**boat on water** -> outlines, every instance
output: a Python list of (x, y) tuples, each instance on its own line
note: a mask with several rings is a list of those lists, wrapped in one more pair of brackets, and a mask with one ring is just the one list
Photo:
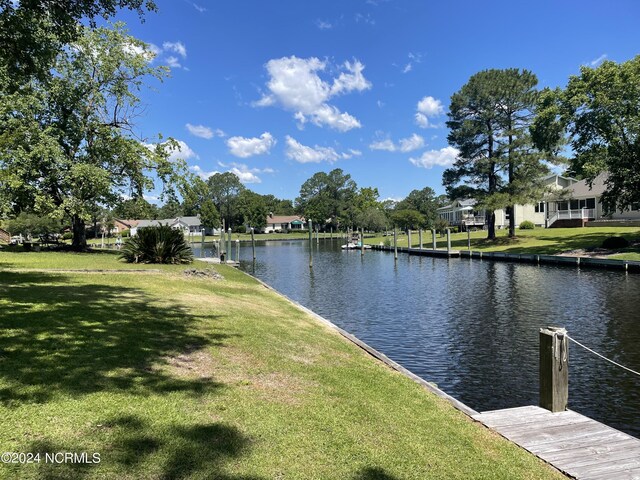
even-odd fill
[(366, 244), (363, 246), (361, 242), (352, 240), (346, 244), (345, 244), (340, 247), (344, 250), (350, 250), (352, 249), (359, 250), (363, 248), (366, 250), (367, 249), (371, 249), (371, 246)]

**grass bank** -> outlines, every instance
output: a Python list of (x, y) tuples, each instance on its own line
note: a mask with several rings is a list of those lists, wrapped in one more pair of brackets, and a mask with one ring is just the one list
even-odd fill
[(0, 415), (2, 419), (0, 442), (4, 451), (100, 453), (100, 464), (0, 464), (0, 478), (147, 478), (296, 479), (563, 478), (543, 463), (474, 422), (413, 382), (370, 358), (361, 350), (246, 275), (225, 266), (215, 266), (225, 280), (185, 278), (182, 266), (161, 266), (153, 273), (64, 273), (40, 269), (123, 268), (113, 255), (53, 253), (0, 253)]
[[(489, 242), (486, 238), (486, 231), (471, 232), (471, 249), (477, 251), (498, 251), (514, 253), (549, 254), (556, 254), (573, 250), (594, 248), (599, 247), (606, 238), (613, 236), (621, 236), (631, 240), (640, 240), (640, 227), (586, 227), (584, 228), (557, 228), (548, 229), (538, 228), (531, 230), (517, 230), (517, 238), (508, 238), (508, 230), (497, 230), (497, 240)], [(452, 249), (468, 249), (467, 233), (451, 234)], [(640, 260), (640, 253), (637, 248), (631, 248), (622, 253), (628, 260)], [(393, 242), (393, 236), (379, 236), (365, 240), (370, 244), (377, 244), (387, 241)], [(432, 238), (430, 230), (423, 233), (423, 248), (432, 248)], [(446, 236), (437, 236), (437, 248), (446, 249)], [(404, 234), (398, 237), (398, 246), (406, 247), (409, 239)], [(418, 247), (419, 243), (418, 232), (412, 232), (411, 243), (412, 247)]]

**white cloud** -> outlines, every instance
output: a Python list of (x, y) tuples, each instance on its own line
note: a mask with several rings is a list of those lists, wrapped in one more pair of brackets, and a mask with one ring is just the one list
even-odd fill
[(237, 157), (242, 158), (268, 153), (272, 147), (276, 144), (276, 141), (269, 132), (265, 132), (259, 137), (247, 138), (239, 136), (232, 137), (227, 140), (227, 145), (231, 154)]
[(198, 12), (203, 13), (207, 11), (207, 9), (206, 8), (202, 6), (192, 2), (191, 4)]
[(386, 151), (393, 152), (397, 150), (397, 148), (393, 141), (389, 139), (385, 139), (385, 140), (376, 141), (370, 144), (369, 147), (372, 150), (381, 150)]
[(199, 165), (193, 165), (195, 166), (190, 166), (189, 169), (191, 170), (199, 176), (204, 180), (206, 180), (210, 177), (217, 173), (221, 173), (220, 172), (215, 170), (213, 171), (206, 171), (202, 169)]
[(427, 116), (436, 116), (444, 113), (444, 109), (440, 100), (436, 99), (431, 96), (425, 96), (418, 102), (417, 107), (418, 112), (425, 114)]
[(417, 103), (417, 112), (415, 115), (415, 121), (421, 128), (436, 127), (429, 121), (430, 117), (436, 117), (443, 114), (444, 110), (441, 101), (431, 96), (425, 96)]
[(174, 56), (169, 56), (165, 58), (165, 61), (169, 67), (174, 68), (181, 68), (182, 66), (179, 62), (178, 58)]
[(341, 159), (348, 159), (354, 156), (360, 156), (361, 152), (350, 148), (349, 153), (340, 153), (330, 147), (323, 147), (316, 145), (313, 147), (303, 145), (291, 137), (287, 135), (286, 140), (287, 145), (286, 154), (287, 157), (300, 163), (319, 163), (325, 161), (329, 163), (333, 163)]
[(260, 183), (263, 181), (255, 174), (264, 173), (274, 173), (274, 170), (270, 168), (258, 169), (260, 168), (250, 168), (245, 164), (237, 163), (233, 162), (229, 164), (225, 164), (221, 162), (218, 162), (219, 166), (224, 167), (228, 171), (234, 174), (239, 178), (241, 182), (247, 184), (256, 183)]
[(368, 146), (372, 150), (382, 150), (392, 152), (399, 151), (405, 153), (417, 150), (425, 146), (425, 141), (423, 137), (414, 133), (409, 137), (399, 140), (397, 145), (390, 139), (379, 140), (372, 143)]
[(432, 150), (424, 152), (419, 158), (410, 158), (409, 161), (417, 167), (430, 168), (437, 166), (445, 167), (450, 166), (454, 163), (459, 153), (458, 149), (448, 146), (450, 147), (445, 147), (439, 150)]
[(336, 95), (349, 93), (355, 91), (363, 91), (371, 88), (371, 83), (363, 76), (364, 65), (357, 60), (346, 62), (341, 66), (342, 72), (330, 83), (322, 79), (318, 74), (326, 69), (327, 64), (315, 57), (304, 59), (293, 56), (270, 60), (266, 65), (270, 78), (266, 85), (269, 92), (252, 105), (259, 107), (279, 105), (284, 109), (291, 112), (301, 128), (308, 121), (318, 126), (326, 125), (340, 131), (347, 131), (361, 126), (360, 122), (347, 112), (342, 112), (336, 107), (327, 102)]
[(143, 55), (148, 62), (151, 62), (160, 52), (159, 48), (153, 44), (149, 44), (139, 45), (131, 43), (126, 43), (123, 47), (124, 52), (133, 56), (136, 55)]
[(411, 71), (413, 67), (412, 68), (412, 63), (407, 63), (409, 64), (406, 64), (402, 71), (402, 73), (407, 73)]
[(324, 21), (320, 19), (317, 19), (315, 23), (316, 23), (317, 28), (321, 30), (326, 30), (331, 29), (334, 27), (333, 26), (330, 22)]
[(169, 42), (167, 41), (163, 43), (163, 49), (168, 52), (173, 52), (179, 55), (185, 60), (187, 56), (186, 46), (180, 41), (176, 42)]
[[(171, 147), (167, 142), (161, 143), (167, 152), (169, 152), (168, 160), (172, 162), (179, 160), (187, 160), (193, 158), (199, 158), (197, 154), (182, 140), (176, 140), (177, 145)], [(156, 148), (156, 144), (149, 144), (143, 143), (144, 146), (150, 150), (154, 150)]]
[(360, 13), (356, 13), (354, 17), (356, 23), (362, 23), (360, 22), (373, 26), (375, 26), (376, 22), (369, 13), (365, 15)]
[(214, 129), (203, 125), (193, 125), (188, 122), (185, 126), (189, 132), (193, 135), (201, 138), (210, 139), (214, 137), (223, 138), (228, 135), (222, 130), (218, 128)]
[(602, 54), (597, 58), (589, 62), (592, 67), (596, 67), (597, 66), (605, 60), (607, 59), (608, 55), (606, 54)]

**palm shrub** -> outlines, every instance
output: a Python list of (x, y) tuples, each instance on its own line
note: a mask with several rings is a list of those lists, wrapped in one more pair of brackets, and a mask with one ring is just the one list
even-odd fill
[(153, 263), (174, 264), (191, 263), (193, 260), (193, 253), (186, 240), (182, 231), (177, 229), (174, 229), (167, 225), (162, 225), (138, 228), (136, 235), (128, 239), (122, 248), (120, 257), (131, 263)]

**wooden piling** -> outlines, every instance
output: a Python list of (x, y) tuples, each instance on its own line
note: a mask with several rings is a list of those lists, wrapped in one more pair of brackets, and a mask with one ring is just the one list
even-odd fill
[(205, 231), (204, 226), (202, 230), (201, 247), (201, 252), (200, 256), (203, 257), (205, 256), (204, 252), (205, 248)]
[(447, 252), (450, 253), (451, 249), (451, 232), (449, 228), (446, 229), (447, 247)]
[(564, 328), (556, 327), (540, 328), (539, 336), (540, 340), (539, 361), (539, 375), (540, 407), (555, 412), (565, 411), (568, 403), (568, 345), (567, 332)]
[(410, 250), (412, 242), (411, 241), (411, 229), (408, 229), (407, 232), (407, 246)]
[(419, 229), (419, 249), (422, 250), (423, 248), (423, 242), (422, 229)]
[(313, 267), (312, 247), (313, 235), (313, 229), (312, 220), (310, 219), (308, 220), (309, 240), (309, 268)]
[(251, 231), (251, 235), (252, 249), (253, 261), (257, 260), (256, 259), (255, 242), (254, 232), (254, 228), (252, 226)]
[(222, 222), (222, 227), (220, 231), (219, 250), (218, 254), (219, 252), (220, 261), (223, 262), (225, 254), (224, 250), (225, 240), (224, 242), (225, 228), (225, 220), (223, 217)]
[(434, 229), (431, 230), (432, 234), (432, 246), (433, 250), (437, 250), (436, 230)]
[(394, 227), (394, 233), (393, 231), (394, 241), (394, 258), (396, 261), (398, 257), (397, 242), (397, 229), (398, 228)]
[(363, 256), (365, 252), (364, 243), (364, 230), (362, 229), (361, 228), (359, 238), (360, 236), (360, 242), (361, 256)]
[(238, 239), (236, 239), (236, 256), (235, 261), (239, 263), (240, 259), (240, 240)]
[(470, 230), (467, 226), (468, 240), (468, 250), (471, 251), (471, 241)]

